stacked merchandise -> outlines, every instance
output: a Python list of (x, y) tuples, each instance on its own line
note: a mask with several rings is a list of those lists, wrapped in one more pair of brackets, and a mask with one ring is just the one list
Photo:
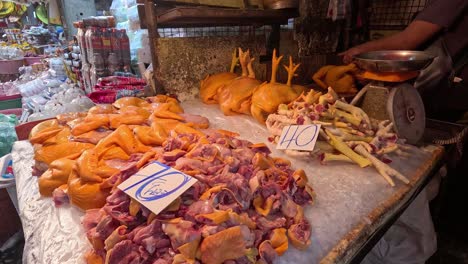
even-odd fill
[(73, 45), (68, 48), (64, 50), (64, 58), (66, 66), (68, 70), (66, 70), (70, 73), (68, 74), (70, 79), (75, 82), (79, 82), (84, 85), (81, 70), (82, 66), (81, 59), (81, 51), (80, 47), (77, 42), (74, 42)]
[(23, 37), (22, 33), (20, 29), (5, 29), (4, 32), (8, 43), (14, 43), (21, 44)]
[(117, 23), (117, 28), (126, 30), (131, 43), (132, 43), (131, 50), (130, 48), (131, 54), (132, 62), (141, 62), (147, 60), (149, 56), (149, 44), (148, 31), (145, 29), (141, 29), (140, 22), (136, 0), (113, 0), (110, 9), (111, 12), (115, 18)]
[(84, 88), (87, 93), (94, 91), (94, 87), (97, 83), (99, 78), (113, 75), (117, 72), (126, 72), (130, 71), (131, 62), (130, 51), (130, 44), (129, 39), (125, 30), (119, 30), (115, 28), (115, 19), (112, 17), (91, 17), (75, 23), (75, 27), (78, 29), (77, 36), (78, 43), (82, 52), (81, 58), (82, 62), (82, 66), (81, 70), (83, 77), (83, 82)]
[(97, 83), (95, 87), (95, 91), (88, 95), (91, 100), (98, 104), (108, 103), (106, 104), (112, 103), (117, 100), (124, 97), (137, 97), (144, 96), (144, 92), (146, 85), (146, 81), (143, 79), (132, 77), (110, 76), (108, 77), (100, 78)]

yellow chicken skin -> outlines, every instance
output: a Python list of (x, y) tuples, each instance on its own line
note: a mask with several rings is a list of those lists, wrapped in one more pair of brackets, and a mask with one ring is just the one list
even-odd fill
[(39, 192), (44, 196), (52, 196), (53, 191), (57, 188), (64, 184), (67, 184), (69, 176), (73, 167), (76, 161), (71, 159), (66, 158), (62, 158), (54, 161), (50, 164), (49, 169), (40, 177), (38, 181), (39, 187)]
[(134, 135), (132, 130), (126, 125), (121, 125), (121, 126), (114, 131), (114, 132), (104, 139), (100, 141), (98, 145), (96, 145), (96, 150), (98, 154), (102, 153), (109, 147), (114, 145), (119, 147), (123, 149), (126, 153), (130, 155), (136, 153), (144, 153), (151, 150), (151, 147), (144, 145), (136, 139)]
[(66, 157), (73, 154), (80, 153), (85, 150), (93, 148), (94, 146), (93, 144), (76, 142), (68, 142), (62, 144), (40, 147), (35, 153), (34, 159), (39, 162), (43, 162), (49, 165), (54, 161), (61, 158)]
[(110, 104), (104, 104), (100, 105), (97, 105), (89, 109), (88, 114), (93, 114), (91, 115), (98, 114), (108, 114), (115, 113), (116, 111), (116, 109)]
[(110, 188), (108, 189), (101, 189), (101, 185), (98, 183), (86, 183), (82, 181), (75, 170), (72, 170), (69, 177), (68, 184), (68, 194), (70, 199), (70, 203), (84, 210), (87, 210), (96, 208), (100, 208), (105, 205), (106, 199), (110, 192)]
[(242, 76), (235, 79), (225, 86), (220, 88), (218, 91), (218, 96), (220, 108), (225, 115), (250, 114), (250, 109), (252, 102), (251, 100), (254, 89), (262, 83), (255, 79), (255, 74), (252, 68), (252, 64), (253, 60), (250, 56), (250, 51), (244, 52), (239, 47), (239, 58), (242, 69)]
[(239, 76), (234, 73), (235, 68), (239, 60), (239, 59), (236, 55), (236, 51), (235, 49), (232, 55), (231, 67), (229, 72), (225, 72), (212, 75), (208, 75), (205, 79), (201, 81), (200, 86), (200, 97), (202, 101), (206, 104), (218, 104), (218, 93), (219, 89), (227, 85), (236, 78)]
[(85, 121), (78, 124), (74, 127), (72, 129), (72, 135), (77, 136), (89, 132), (93, 130), (96, 130), (102, 127), (109, 127), (109, 115), (107, 114), (99, 114), (91, 115), (93, 114), (88, 114), (88, 116), (83, 120)]
[(94, 107), (86, 114), (71, 114), (63, 115), (60, 122), (55, 119), (42, 122), (32, 129), (30, 140), (34, 144), (35, 154), (35, 170), (43, 176), (39, 176), (39, 186), (41, 194), (45, 196), (51, 196), (57, 188), (65, 187), (71, 203), (84, 210), (102, 207), (110, 191), (116, 184), (112, 177), (120, 171), (133, 154), (138, 154), (142, 156), (139, 161), (135, 161), (138, 168), (144, 166), (148, 161), (156, 159), (160, 154), (152, 148), (162, 146), (171, 131), (175, 133), (190, 133), (199, 132), (192, 127), (205, 127), (209, 125), (206, 118), (190, 115), (186, 115), (189, 124), (183, 115), (183, 110), (175, 98), (164, 96), (154, 96), (147, 101), (136, 98), (125, 99), (118, 101), (114, 105), (98, 105)]
[(200, 87), (200, 97), (203, 103), (208, 104), (218, 104), (218, 91), (220, 88), (225, 86), (234, 80), (238, 75), (234, 73), (230, 72), (225, 72), (223, 73), (215, 74), (207, 77), (201, 81)]
[(120, 109), (126, 106), (130, 106), (145, 107), (149, 106), (149, 103), (146, 101), (142, 99), (135, 97), (123, 97), (125, 98), (121, 98), (115, 101), (112, 105), (117, 108)]
[[(38, 137), (39, 133), (47, 131), (45, 130), (47, 129), (51, 129), (58, 128), (59, 126), (57, 119), (51, 119), (42, 122), (33, 127), (29, 135), (29, 138), (30, 140), (35, 137)], [(32, 144), (41, 144), (37, 142), (35, 143)]]
[(154, 122), (151, 127), (143, 126), (138, 126), (135, 128), (133, 130), (135, 134), (139, 141), (148, 146), (161, 146), (163, 142), (167, 139), (168, 134), (164, 128), (158, 123)]
[(122, 125), (141, 125), (147, 122), (148, 118), (142, 115), (130, 114), (110, 114), (109, 117), (109, 124), (111, 129), (116, 129)]
[(289, 67), (285, 67), (288, 72), (288, 80), (287, 84), (276, 83), (276, 75), (280, 61), (282, 60), (283, 56), (277, 57), (276, 54), (276, 50), (274, 50), (272, 64), (272, 75), (270, 83), (265, 83), (255, 89), (253, 93), (251, 111), (252, 116), (260, 123), (264, 124), (268, 116), (276, 112), (280, 104), (288, 104), (300, 96), (303, 91), (300, 86), (294, 87), (297, 89), (293, 89), (292, 84), (292, 79), (299, 66), (294, 64), (290, 56), (290, 63)]
[(71, 131), (70, 128), (66, 127), (62, 127), (60, 132), (55, 135), (55, 136), (48, 139), (42, 143), (43, 146), (59, 144), (65, 143), (69, 142), (69, 139), (71, 135)]
[(151, 112), (145, 108), (133, 106), (125, 106), (119, 110), (119, 114), (126, 115), (136, 115), (144, 117), (146, 120), (151, 114)]
[[(179, 105), (178, 100), (174, 98), (166, 95), (158, 95), (156, 96), (147, 98), (152, 104), (152, 106), (156, 105), (156, 109), (159, 105), (159, 104), (163, 104), (165, 103), (169, 105), (169, 106), (165, 109), (170, 111), (171, 112), (179, 114), (184, 113), (184, 112), (183, 108)], [(154, 107), (151, 108), (154, 109)]]
[(342, 66), (328, 65), (321, 68), (318, 72), (313, 75), (313, 79), (321, 88), (326, 89), (331, 86), (337, 93), (354, 93), (358, 91), (355, 84), (355, 80), (353, 76), (358, 70), (356, 64), (350, 64), (348, 65)]

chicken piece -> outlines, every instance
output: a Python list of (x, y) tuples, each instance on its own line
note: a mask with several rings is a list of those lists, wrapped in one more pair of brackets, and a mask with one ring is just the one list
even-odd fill
[(233, 80), (228, 84), (219, 88), (218, 93), (219, 104), (222, 111), (225, 115), (246, 114), (250, 114), (250, 109), (252, 102), (252, 94), (255, 88), (261, 84), (261, 82), (255, 79), (255, 74), (252, 68), (252, 62), (255, 60), (250, 57), (250, 51), (244, 52), (239, 48), (240, 63), (242, 68), (242, 76), (239, 77)]
[(288, 72), (288, 81), (287, 85), (275, 82), (279, 63), (284, 56), (276, 57), (276, 51), (274, 49), (272, 63), (272, 75), (270, 83), (265, 83), (256, 88), (253, 93), (251, 111), (253, 117), (260, 123), (264, 124), (269, 114), (276, 113), (279, 105), (284, 104), (288, 104), (293, 101), (301, 95), (303, 91), (292, 89), (291, 82), (295, 72), (298, 69), (299, 65), (294, 65), (291, 58), (289, 67), (287, 68)]
[(322, 67), (318, 72), (313, 75), (313, 79), (318, 85), (324, 89), (331, 87), (338, 93), (356, 93), (357, 91), (354, 78), (352, 74), (357, 73), (357, 68), (355, 64), (351, 64), (344, 66), (338, 66), (330, 65)]
[(102, 183), (103, 179), (108, 178), (119, 172), (119, 170), (108, 166), (104, 163), (99, 161), (99, 156), (98, 152), (94, 149), (90, 149), (84, 151), (80, 157), (76, 162), (76, 172), (80, 178), (82, 182), (89, 183)]
[(222, 87), (227, 85), (236, 78), (239, 76), (233, 72), (239, 60), (239, 59), (236, 55), (236, 50), (233, 51), (230, 72), (225, 72), (213, 75), (208, 75), (205, 79), (201, 81), (200, 88), (200, 96), (202, 100), (205, 104), (218, 104), (218, 90)]
[(153, 129), (157, 131), (162, 127), (167, 135), (179, 124), (183, 123), (182, 122), (172, 119), (166, 119), (155, 117), (151, 119), (152, 123), (151, 122), (151, 127), (153, 127)]
[(58, 127), (49, 127), (44, 129), (37, 133), (29, 139), (32, 145), (33, 144), (42, 144), (47, 140), (51, 138), (56, 136), (61, 130), (62, 132), (63, 127), (56, 126)]
[(66, 127), (63, 127), (60, 132), (55, 135), (55, 136), (48, 139), (42, 143), (43, 146), (59, 144), (65, 143), (69, 142), (69, 139), (71, 135), (71, 131), (70, 128)]
[(180, 121), (184, 121), (184, 118), (180, 115), (176, 113), (169, 111), (169, 109), (170, 105), (164, 104), (162, 104), (155, 109), (149, 119), (152, 120), (155, 118), (170, 119), (178, 120)]
[(49, 165), (54, 161), (60, 158), (66, 157), (73, 154), (80, 153), (85, 150), (90, 149), (94, 147), (94, 145), (88, 143), (72, 142), (65, 143), (56, 145), (45, 146), (38, 149), (35, 153), (34, 159), (38, 162), (43, 162)]
[(36, 137), (42, 132), (45, 132), (45, 129), (49, 129), (58, 128), (59, 126), (58, 121), (55, 119), (51, 119), (42, 122), (33, 127), (29, 135), (29, 139)]
[(74, 127), (72, 129), (72, 135), (77, 136), (93, 130), (97, 130), (99, 128), (104, 127), (108, 127), (109, 125), (109, 115), (107, 114), (100, 114), (92, 115), (94, 114), (89, 114), (84, 120), (84, 122), (79, 123)]
[(85, 112), (75, 112), (71, 113), (68, 113), (57, 115), (56, 118), (58, 122), (60, 125), (64, 125), (68, 123), (70, 121), (74, 120), (78, 118), (84, 118), (89, 113)]
[(134, 106), (125, 106), (119, 110), (119, 113), (123, 115), (134, 115), (143, 116), (146, 120), (151, 114), (151, 113), (148, 109), (140, 107)]
[(93, 107), (88, 110), (88, 114), (94, 115), (97, 114), (111, 114), (116, 112), (116, 109), (110, 104), (101, 104)]
[(68, 182), (68, 193), (71, 203), (83, 210), (86, 210), (103, 207), (105, 205), (107, 196), (110, 194), (110, 189), (101, 189), (100, 184), (98, 183), (86, 183), (81, 180), (73, 168), (70, 174)]
[(51, 163), (48, 170), (38, 179), (39, 191), (41, 195), (50, 197), (55, 189), (62, 185), (67, 184), (69, 176), (73, 167), (76, 161), (71, 159), (66, 158), (62, 158), (56, 160)]
[(114, 132), (104, 139), (100, 141), (98, 145), (96, 145), (96, 150), (99, 156), (109, 147), (114, 145), (119, 147), (123, 149), (126, 153), (130, 155), (136, 153), (144, 153), (150, 151), (151, 147), (146, 146), (136, 139), (134, 135), (132, 130), (126, 125), (120, 125)]
[(148, 117), (143, 116), (145, 115), (131, 114), (110, 114), (109, 116), (109, 120), (110, 128), (112, 129), (116, 129), (122, 125), (142, 125), (147, 122)]
[(135, 97), (125, 97), (117, 100), (113, 103), (113, 106), (119, 109), (124, 107), (127, 106), (147, 107), (150, 105), (148, 102), (142, 99)]
[(223, 263), (227, 260), (231, 260), (239, 258), (246, 254), (246, 241), (250, 240), (251, 235), (250, 231), (247, 227), (243, 226), (235, 226), (219, 232), (213, 235), (206, 237), (202, 242), (200, 247), (202, 263), (219, 264)]
[(131, 157), (121, 148), (116, 146), (112, 146), (105, 150), (101, 153), (100, 152), (99, 160), (109, 160), (118, 159), (123, 160), (127, 160)]
[(158, 106), (157, 105), (165, 103), (169, 104), (169, 108), (166, 109), (172, 112), (179, 114), (184, 112), (183, 108), (179, 105), (178, 101), (174, 98), (166, 95), (158, 95), (156, 96), (147, 98), (151, 103), (152, 101), (152, 106), (154, 105)]
[(92, 130), (92, 131), (79, 135), (80, 136), (71, 137), (71, 140), (75, 142), (89, 143), (95, 145), (99, 143), (99, 141), (111, 134), (113, 132), (110, 130)]
[(135, 134), (139, 141), (148, 146), (161, 146), (164, 141), (166, 140), (168, 135), (165, 130), (160, 124), (155, 122), (156, 123), (153, 123), (151, 127), (143, 126), (138, 126), (135, 128), (133, 130)]

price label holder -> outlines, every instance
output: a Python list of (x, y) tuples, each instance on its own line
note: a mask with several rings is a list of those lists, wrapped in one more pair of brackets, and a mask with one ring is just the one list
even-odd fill
[(316, 125), (313, 124), (309, 125), (293, 125), (284, 127), (280, 138), (277, 145), (277, 149), (282, 150), (292, 150), (313, 151), (318, 137), (321, 125)]
[(162, 211), (194, 184), (198, 181), (196, 179), (159, 162), (152, 162), (118, 186), (118, 188), (139, 202), (157, 215)]

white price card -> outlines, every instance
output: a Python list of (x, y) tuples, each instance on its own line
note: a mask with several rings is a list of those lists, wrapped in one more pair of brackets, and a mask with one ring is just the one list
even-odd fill
[(292, 150), (296, 150), (311, 151), (314, 149), (319, 133), (321, 125), (316, 125), (312, 124), (310, 125), (293, 125), (284, 127), (280, 138), (277, 145), (277, 149), (282, 150), (288, 149)]
[(118, 186), (118, 188), (139, 202), (157, 215), (162, 211), (181, 195), (197, 181), (196, 179), (159, 162), (152, 162)]

